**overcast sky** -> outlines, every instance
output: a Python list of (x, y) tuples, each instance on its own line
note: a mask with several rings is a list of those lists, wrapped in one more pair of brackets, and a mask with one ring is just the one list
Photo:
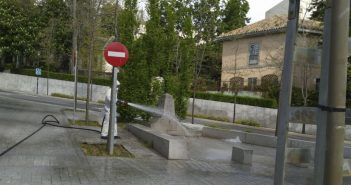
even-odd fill
[(249, 3), (250, 8), (247, 16), (251, 18), (250, 24), (258, 21), (265, 18), (265, 12), (275, 5), (282, 1), (283, 0), (247, 0)]

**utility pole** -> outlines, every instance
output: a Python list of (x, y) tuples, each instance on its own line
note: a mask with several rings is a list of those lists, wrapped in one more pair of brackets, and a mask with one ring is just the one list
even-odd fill
[(300, 0), (290, 0), (289, 3), (288, 18), (286, 38), (284, 56), (284, 60), (283, 69), (279, 99), (278, 120), (278, 137), (276, 149), (276, 157), (274, 179), (274, 185), (284, 185), (285, 169), (285, 156), (286, 144), (288, 129), (290, 108), (292, 85), (293, 65), (293, 61), (298, 23), (300, 3)]
[(77, 24), (77, 17), (76, 13), (77, 5), (77, 0), (73, 0), (73, 30), (72, 47), (72, 62), (74, 66), (74, 104), (74, 114), (73, 119), (75, 122), (75, 115), (77, 107), (77, 73), (78, 69), (77, 52), (77, 39), (78, 35)]
[[(326, 7), (324, 17), (324, 24), (323, 41), (322, 56), (320, 77), (319, 96), (319, 105), (323, 106), (327, 105), (329, 72), (330, 54), (330, 46), (331, 38), (330, 40), (331, 20), (331, 0), (326, 0)], [(326, 145), (326, 140), (327, 118), (327, 114), (325, 110), (321, 109), (318, 111), (317, 122), (317, 129), (315, 150), (314, 175), (314, 185), (324, 185), (325, 176), (324, 175), (325, 167)]]
[(345, 112), (346, 90), (347, 68), (348, 46), (349, 23), (350, 7), (350, 0), (331, 0), (331, 31), (330, 54), (329, 76), (328, 87), (328, 100), (326, 106), (320, 106), (321, 109), (327, 111), (327, 134), (326, 132), (327, 140), (326, 144), (325, 177), (325, 185), (343, 185), (343, 164), (344, 142), (345, 120)]

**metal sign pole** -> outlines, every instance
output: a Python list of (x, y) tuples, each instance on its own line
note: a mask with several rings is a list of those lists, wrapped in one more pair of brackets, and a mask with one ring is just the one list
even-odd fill
[(38, 94), (38, 85), (39, 77), (37, 75), (37, 83), (36, 94)]
[(299, 14), (300, 0), (290, 0), (288, 16), (287, 30), (285, 46), (284, 57), (284, 63), (281, 84), (279, 100), (278, 119), (278, 136), (276, 150), (276, 157), (274, 179), (274, 185), (284, 185), (285, 169), (285, 157), (286, 143), (288, 130), (289, 118), (289, 114), (291, 98), (292, 81), (293, 67), (293, 60), (295, 45), (297, 29)]
[(111, 88), (111, 93), (110, 112), (109, 125), (108, 136), (108, 140), (107, 145), (109, 154), (111, 155), (113, 154), (114, 146), (114, 134), (116, 119), (116, 109), (117, 91), (117, 77), (119, 70), (117, 67), (113, 67), (113, 80)]
[[(319, 105), (327, 105), (329, 72), (330, 52), (330, 45), (331, 39), (330, 41), (331, 19), (331, 10), (330, 1), (328, 0), (326, 4), (326, 8), (324, 18), (324, 23), (323, 44), (322, 55), (320, 79), (319, 101)], [(314, 185), (323, 185), (325, 177), (324, 176), (325, 166), (326, 144), (327, 115), (326, 112), (320, 109), (318, 112), (317, 123), (317, 129), (315, 150), (314, 177)]]

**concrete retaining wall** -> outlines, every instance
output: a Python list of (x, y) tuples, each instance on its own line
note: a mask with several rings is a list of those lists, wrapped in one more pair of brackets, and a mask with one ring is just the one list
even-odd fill
[[(275, 129), (276, 125), (277, 113), (277, 109), (258, 107), (246, 105), (236, 104), (236, 120), (253, 120), (259, 123), (262, 127)], [(300, 133), (302, 132), (302, 123), (305, 123), (305, 130), (307, 134), (316, 135), (316, 116), (317, 109), (313, 107), (291, 107), (290, 112), (290, 118), (289, 131)], [(196, 99), (194, 109), (194, 114), (225, 118), (229, 120), (233, 120), (233, 104), (229, 103), (207, 100), (200, 99)], [(351, 125), (345, 125), (345, 139), (351, 140)], [(346, 123), (351, 124), (351, 112), (349, 109), (346, 113)], [(189, 99), (187, 114), (192, 114), (192, 98)]]
[[(5, 73), (0, 73), (0, 89), (4, 90), (13, 91), (19, 91), (28, 93), (32, 94), (36, 94), (37, 88), (37, 77)], [(38, 94), (43, 95), (50, 95), (53, 93), (58, 93), (67, 95), (74, 96), (74, 82), (68, 81), (59, 80), (42, 78), (38, 77)], [(104, 100), (107, 91), (109, 87), (105, 86), (98, 85), (92, 84), (92, 101)], [(86, 97), (87, 91), (87, 83), (78, 83), (77, 88), (78, 89), (77, 96), (80, 97)]]
[[(275, 128), (275, 125), (277, 113), (276, 109), (265, 108), (246, 105), (236, 104), (236, 119), (241, 120), (254, 120), (261, 124), (264, 127), (271, 128)], [(206, 115), (210, 116), (227, 118), (229, 120), (233, 120), (233, 112), (234, 108), (232, 103), (228, 103), (208, 100), (196, 99), (194, 109), (195, 114)], [(191, 114), (192, 108), (192, 98), (189, 99), (188, 114)]]

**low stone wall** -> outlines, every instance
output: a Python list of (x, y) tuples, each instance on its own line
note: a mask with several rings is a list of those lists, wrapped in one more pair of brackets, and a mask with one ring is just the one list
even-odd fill
[[(37, 77), (21, 75), (6, 73), (0, 73), (0, 89), (4, 90), (13, 91), (19, 91), (28, 93), (33, 94), (37, 94)], [(61, 80), (49, 79), (38, 77), (38, 95), (50, 95), (53, 93), (58, 93), (67, 95), (74, 96), (74, 82)], [(105, 99), (106, 92), (109, 87), (105, 86), (97, 85), (93, 84), (91, 93), (92, 97), (92, 101), (97, 101)], [(87, 83), (77, 83), (77, 90), (78, 88), (77, 95), (79, 97), (86, 97), (87, 93)]]
[[(236, 104), (236, 120), (253, 120), (259, 123), (262, 127), (275, 129), (276, 125), (277, 113), (277, 109), (258, 107), (246, 105)], [(305, 130), (307, 134), (316, 135), (316, 126), (317, 108), (313, 107), (290, 107), (290, 118), (289, 131), (300, 133), (302, 132), (303, 123), (305, 123)], [(233, 116), (234, 105), (231, 103), (222, 102), (207, 100), (199, 99), (195, 99), (194, 114), (197, 115), (202, 115), (225, 118), (225, 119), (232, 120)], [(345, 133), (345, 139), (351, 140), (351, 125), (347, 125), (346, 124)], [(351, 124), (351, 111), (348, 110), (346, 113), (346, 123)], [(187, 113), (190, 114), (192, 113), (192, 98), (189, 98)]]
[[(265, 108), (246, 105), (236, 104), (236, 119), (241, 120), (254, 120), (261, 124), (261, 126), (269, 128), (275, 128), (276, 119), (277, 113), (276, 109)], [(214, 101), (200, 99), (196, 99), (194, 109), (194, 114), (205, 115), (217, 117), (222, 117), (232, 121), (233, 118), (233, 113), (234, 107), (232, 103), (229, 103)], [(191, 115), (192, 109), (192, 98), (189, 99), (189, 104), (187, 112)]]

